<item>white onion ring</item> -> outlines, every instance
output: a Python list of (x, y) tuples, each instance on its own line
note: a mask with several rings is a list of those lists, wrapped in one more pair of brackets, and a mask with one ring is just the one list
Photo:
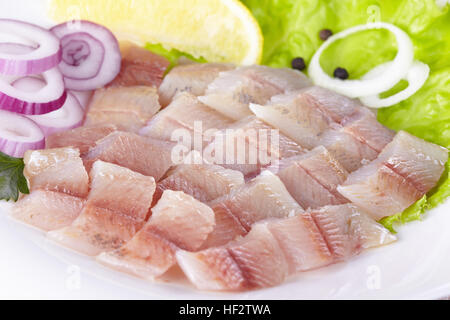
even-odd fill
[(16, 78), (9, 78), (6, 76), (0, 76), (0, 109), (4, 110), (28, 115), (45, 114), (59, 109), (64, 103), (67, 97), (67, 94), (65, 90), (63, 78), (57, 67), (42, 73), (42, 76), (47, 85), (40, 90), (35, 92), (24, 92), (13, 87), (12, 82), (19, 80)]
[[(347, 29), (328, 38), (316, 52), (311, 61), (308, 71), (315, 84), (329, 89), (352, 98), (375, 95), (388, 90), (401, 80), (407, 73), (413, 63), (414, 55), (413, 45), (408, 35), (401, 29), (391, 24), (382, 22), (376, 22), (357, 26)], [(387, 70), (373, 79), (357, 80), (344, 80), (332, 78), (324, 72), (320, 64), (320, 58), (324, 50), (336, 41), (358, 32), (372, 29), (386, 29), (393, 33), (396, 38), (398, 50), (396, 57), (392, 61), (391, 68)]]
[(31, 120), (18, 114), (0, 110), (0, 151), (13, 157), (23, 157), (23, 154), (28, 150), (44, 149), (45, 145), (44, 135), (39, 127)]
[[(119, 74), (121, 66), (121, 55), (118, 42), (114, 35), (106, 28), (100, 25), (87, 21), (77, 21), (77, 29), (69, 22), (55, 26), (50, 30), (60, 39), (66, 39), (70, 35), (70, 40), (64, 44), (65, 48), (70, 45), (70, 41), (83, 41), (89, 46), (90, 55), (81, 60), (77, 60), (78, 66), (83, 71), (85, 78), (79, 75), (76, 68), (62, 68), (66, 88), (70, 90), (83, 91), (87, 91), (100, 88), (111, 82)], [(102, 50), (99, 49), (98, 44), (102, 46)]]
[[(373, 108), (379, 108), (391, 106), (407, 99), (419, 90), (425, 83), (429, 75), (430, 70), (429, 66), (419, 61), (414, 61), (406, 76), (401, 79), (408, 81), (408, 87), (401, 91), (387, 98), (380, 98), (379, 94), (360, 98), (361, 102), (366, 105)], [(363, 76), (363, 79), (371, 79), (381, 74), (391, 67), (392, 62), (387, 62), (376, 67)]]
[[(80, 126), (84, 119), (84, 111), (76, 97), (68, 92), (66, 101), (62, 107), (55, 111), (41, 115), (27, 116), (27, 118), (31, 119), (39, 126), (46, 137), (54, 133), (69, 130)], [(17, 80), (13, 85), (14, 87), (25, 92), (34, 92), (40, 90), (45, 86), (45, 82), (41, 79), (33, 77), (27, 77)]]
[(38, 74), (49, 70), (59, 64), (61, 60), (61, 51), (59, 39), (48, 30), (32, 24), (20, 21), (7, 19), (0, 19), (0, 29), (1, 33), (11, 34), (23, 39), (38, 44), (32, 51), (26, 53), (16, 54), (12, 52), (8, 53), (4, 52), (0, 53), (0, 73), (7, 75), (15, 75), (22, 76), (32, 74)]

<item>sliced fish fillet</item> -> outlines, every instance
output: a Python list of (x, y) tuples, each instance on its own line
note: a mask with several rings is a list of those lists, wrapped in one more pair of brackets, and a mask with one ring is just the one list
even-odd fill
[(204, 134), (208, 131), (212, 134), (217, 130), (227, 127), (233, 123), (233, 121), (200, 102), (194, 95), (186, 92), (176, 95), (176, 97), (169, 106), (157, 114), (140, 132), (141, 135), (168, 141), (178, 141), (180, 133), (189, 134), (189, 141), (180, 141), (190, 149), (194, 149), (194, 135), (198, 135), (200, 139), (200, 147), (202, 147), (204, 142), (203, 140), (207, 138)]
[(191, 63), (174, 67), (165, 77), (159, 89), (160, 101), (164, 107), (170, 104), (175, 95), (181, 92), (188, 92), (196, 96), (199, 96), (204, 94), (209, 84), (217, 78), (220, 72), (227, 71), (235, 68), (232, 64), (212, 63)]
[[(256, 116), (272, 126), (279, 129), (287, 136), (292, 139), (304, 148), (311, 149), (320, 144), (320, 134), (329, 128), (328, 123), (325, 121), (309, 118), (302, 114), (303, 111), (280, 104), (271, 104), (263, 106), (256, 104), (250, 104), (250, 109)], [(313, 121), (316, 120), (322, 123), (319, 124)]]
[(340, 96), (318, 87), (309, 87), (304, 89), (272, 97), (271, 101), (265, 105), (251, 104), (250, 108), (255, 115), (280, 130), (303, 147), (310, 149), (323, 144), (338, 160), (350, 172), (360, 168), (365, 162), (375, 159), (379, 152), (392, 140), (394, 133), (377, 122), (375, 115), (357, 101), (342, 97), (342, 102), (339, 101)]
[(332, 255), (323, 237), (309, 213), (302, 213), (295, 216), (282, 219), (276, 219), (263, 222), (267, 227), (278, 242), (287, 260), (289, 268), (289, 274), (295, 274), (299, 272), (319, 268), (330, 264), (334, 261)]
[(200, 201), (206, 203), (227, 194), (237, 187), (244, 184), (244, 178), (241, 172), (223, 168), (222, 166), (202, 164), (201, 165), (193, 164), (183, 164), (178, 166), (172, 171), (168, 177), (158, 183), (156, 192), (153, 201), (154, 204), (158, 201), (164, 190), (182, 191)]
[[(216, 221), (216, 230), (210, 236), (208, 242), (217, 245), (221, 245), (226, 243), (232, 238), (242, 235), (242, 230), (235, 223), (235, 219), (239, 222), (245, 231), (249, 231), (254, 223), (270, 218), (283, 218), (296, 215), (304, 211), (302, 207), (294, 200), (278, 177), (269, 171), (264, 171), (257, 177), (245, 185), (235, 189), (229, 194), (215, 200), (210, 204), (213, 209), (223, 215), (222, 219)], [(227, 233), (222, 230), (229, 230)]]
[(91, 190), (88, 197), (89, 204), (99, 207), (123, 213), (138, 220), (143, 220), (146, 218), (156, 187), (155, 181), (153, 177), (143, 175), (120, 166), (98, 160), (94, 164), (90, 172)]
[(137, 132), (159, 111), (161, 107), (158, 100), (158, 94), (156, 89), (152, 87), (140, 86), (134, 86), (132, 87), (114, 87), (97, 89), (91, 100), (86, 117), (85, 125), (89, 126), (110, 125), (115, 125), (121, 130), (133, 132)]
[(374, 220), (367, 214), (359, 208), (351, 204), (346, 204), (337, 206), (327, 206), (317, 210), (313, 210), (310, 212), (326, 241), (335, 261), (342, 261), (360, 253), (364, 249), (385, 245), (396, 241), (396, 237), (381, 225)]
[(254, 116), (250, 116), (234, 124), (227, 129), (216, 134), (213, 142), (205, 148), (205, 153), (210, 157), (209, 161), (234, 170), (240, 171), (247, 177), (255, 176), (260, 173), (261, 169), (283, 158), (290, 157), (305, 153), (305, 149), (286, 136)]
[(15, 203), (12, 210), (12, 217), (25, 223), (35, 227), (44, 231), (49, 231), (59, 229), (71, 225), (81, 212), (85, 204), (86, 200), (66, 194), (58, 192), (42, 190), (35, 190), (30, 194), (25, 196)]
[(319, 111), (331, 121), (344, 127), (344, 131), (352, 135), (357, 139), (379, 152), (393, 139), (395, 133), (382, 125), (378, 122), (374, 113), (362, 105), (360, 101), (343, 96), (327, 89), (316, 86), (312, 86), (301, 90), (298, 97), (299, 104), (307, 105)]
[(389, 168), (382, 164), (372, 163), (352, 173), (343, 185), (339, 186), (337, 189), (341, 194), (355, 204), (366, 210), (376, 220), (401, 212), (407, 208), (423, 196), (423, 193), (418, 191), (413, 184)]
[(196, 252), (178, 251), (176, 255), (178, 263), (191, 282), (199, 289), (204, 290), (227, 291), (239, 291), (249, 289), (268, 287), (281, 283), (287, 276), (324, 266), (347, 259), (365, 249), (388, 244), (396, 240), (395, 236), (355, 206), (347, 204), (338, 206), (329, 206), (316, 210), (281, 219), (271, 219), (255, 224), (250, 232), (245, 236), (224, 246), (211, 248)]
[(358, 100), (349, 98), (327, 89), (317, 86), (311, 86), (301, 90), (300, 94), (300, 98), (304, 103), (314, 107), (319, 110), (333, 121), (337, 123), (341, 124), (346, 120), (358, 114), (370, 114), (375, 119), (375, 115)]
[(336, 191), (337, 186), (345, 182), (348, 173), (324, 147), (320, 146), (305, 154), (298, 156), (281, 160), (279, 165), (272, 166), (271, 170), (278, 170), (277, 174), (295, 200), (304, 208), (318, 208), (327, 205), (331, 205), (347, 203), (349, 201)]
[(250, 233), (245, 237), (234, 242), (226, 246), (207, 249), (203, 251), (197, 252), (178, 251), (176, 255), (178, 263), (188, 278), (198, 289), (203, 290), (237, 291), (274, 286), (283, 282), (287, 276), (289, 271), (288, 263), (277, 241), (265, 225), (261, 224), (254, 227)]
[(28, 181), (31, 190), (44, 189), (46, 190), (60, 192), (79, 197), (86, 197), (89, 189), (89, 178), (81, 160), (79, 150), (71, 148), (59, 148), (53, 149), (27, 151), (24, 156), (24, 161), (25, 165), (24, 174)]
[(165, 58), (133, 44), (129, 42), (122, 42), (120, 46), (122, 57), (121, 69), (119, 74), (108, 86), (142, 86), (159, 87), (166, 71), (170, 64), (170, 62)]
[(377, 152), (381, 152), (387, 144), (391, 142), (395, 135), (394, 131), (390, 130), (377, 121), (376, 119), (370, 111), (358, 114), (356, 116), (347, 119), (343, 121), (343, 131), (350, 134), (358, 140), (364, 143)]
[(105, 125), (103, 126), (93, 126), (89, 127), (85, 126), (70, 130), (56, 133), (47, 137), (46, 140), (46, 147), (50, 149), (55, 148), (72, 147), (80, 150), (81, 157), (87, 154), (90, 148), (95, 146), (97, 141), (105, 137), (111, 133), (117, 131), (117, 127), (113, 125)]
[(444, 170), (445, 164), (448, 159), (448, 150), (445, 148), (418, 138), (404, 131), (399, 131), (392, 142), (388, 145), (378, 157), (377, 162), (382, 162), (394, 171), (409, 181), (420, 191), (425, 193), (435, 186), (439, 180)]
[(249, 231), (242, 225), (237, 217), (233, 213), (229, 208), (227, 203), (217, 203), (211, 205), (215, 215), (215, 223), (214, 230), (208, 236), (201, 249), (203, 249), (220, 246), (225, 244), (241, 236), (245, 236)]
[(147, 223), (127, 244), (115, 251), (101, 254), (98, 258), (100, 262), (118, 270), (123, 271), (148, 279), (153, 279), (163, 274), (176, 263), (175, 254), (178, 249), (194, 251), (198, 250), (214, 227), (215, 222), (214, 213), (208, 206), (196, 200), (183, 192), (167, 190), (163, 194), (161, 199), (152, 210), (153, 214)]
[(204, 96), (198, 97), (202, 102), (233, 119), (238, 120), (251, 115), (251, 113), (248, 107), (250, 103), (265, 104), (271, 97), (288, 91), (300, 89), (310, 85), (310, 80), (300, 72), (290, 69), (277, 69), (254, 65), (256, 66), (241, 67), (231, 71), (223, 72), (208, 87)]
[(142, 137), (133, 133), (117, 131), (96, 142), (96, 147), (90, 149), (89, 153), (83, 159), (86, 167), (89, 171), (95, 161), (100, 160), (116, 164), (120, 166), (128, 168), (144, 175), (154, 177), (158, 182), (172, 165), (171, 155), (174, 144), (164, 141)]
[(154, 179), (113, 164), (98, 161), (94, 164), (91, 174), (92, 183), (87, 203), (80, 215), (70, 226), (47, 233), (49, 238), (61, 244), (81, 253), (92, 256), (97, 255), (101, 252), (117, 249), (133, 237), (136, 232), (144, 225), (147, 214), (150, 207), (155, 187)]
[(320, 145), (324, 146), (348, 172), (352, 172), (369, 163), (377, 157), (379, 153), (368, 145), (355, 138), (354, 136), (346, 132), (345, 129), (329, 130), (320, 136)]
[(60, 229), (48, 232), (46, 237), (79, 253), (91, 256), (95, 256), (105, 251), (115, 250), (119, 248), (133, 237), (145, 224), (145, 220), (137, 220), (122, 213), (99, 207), (92, 205), (88, 202), (80, 214), (70, 226)]
[(418, 200), (437, 183), (444, 170), (444, 165), (448, 158), (448, 151), (444, 148), (427, 142), (402, 131), (400, 131), (393, 140), (383, 151), (375, 161), (351, 174), (343, 185), (338, 187), (338, 191), (352, 202), (363, 208), (377, 220), (401, 212)]

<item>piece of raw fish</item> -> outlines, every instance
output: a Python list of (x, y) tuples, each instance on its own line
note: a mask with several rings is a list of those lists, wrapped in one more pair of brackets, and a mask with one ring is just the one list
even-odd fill
[(242, 225), (237, 217), (233, 213), (229, 208), (227, 203), (216, 203), (210, 205), (213, 210), (215, 215), (215, 224), (213, 232), (209, 235), (202, 247), (203, 249), (220, 246), (225, 244), (241, 236), (245, 236), (249, 231)]
[(305, 153), (305, 149), (286, 136), (254, 116), (251, 116), (235, 123), (226, 129), (216, 133), (213, 141), (205, 149), (205, 154), (210, 158), (209, 162), (219, 164), (224, 167), (242, 172), (247, 177), (256, 176), (263, 168), (268, 166), (281, 159)]
[(176, 255), (178, 263), (188, 278), (200, 290), (234, 291), (267, 287), (279, 284), (288, 276), (301, 272), (326, 266), (333, 263), (347, 259), (357, 254), (362, 250), (388, 244), (396, 240), (395, 236), (354, 205), (346, 204), (337, 206), (329, 206), (316, 210), (281, 219), (271, 219), (253, 225), (252, 230), (245, 236), (220, 247), (211, 248), (196, 252), (178, 251)]
[(448, 151), (444, 148), (428, 142), (404, 132), (400, 131), (386, 147), (376, 160), (351, 174), (345, 182), (337, 190), (350, 201), (363, 208), (377, 220), (403, 211), (428, 192), (439, 180), (444, 170), (445, 163), (448, 158)]
[(25, 165), (24, 174), (28, 181), (31, 191), (39, 189), (60, 192), (79, 197), (86, 197), (89, 189), (89, 178), (81, 160), (79, 150), (72, 148), (58, 148), (54, 149), (27, 151), (24, 156), (24, 161)]
[[(303, 212), (303, 208), (294, 200), (278, 177), (269, 171), (264, 171), (257, 177), (248, 183), (235, 189), (229, 194), (215, 200), (209, 203), (217, 215), (221, 215), (220, 219), (216, 219), (216, 225), (215, 230), (211, 233), (207, 242), (208, 245), (220, 245), (224, 244), (243, 234), (242, 230), (248, 232), (254, 223), (270, 218), (283, 218), (296, 215)], [(235, 223), (240, 222), (240, 225)]]
[(303, 147), (310, 149), (323, 144), (349, 172), (354, 171), (363, 165), (365, 161), (374, 160), (383, 147), (392, 140), (394, 133), (379, 123), (373, 113), (358, 102), (354, 100), (342, 97), (342, 103), (338, 103), (341, 96), (318, 87), (309, 87), (304, 89), (272, 97), (271, 101), (265, 105), (251, 104), (250, 108), (255, 115), (280, 130)]
[(230, 211), (241, 223), (248, 232), (254, 223), (269, 218), (281, 218), (295, 215), (303, 211), (303, 208), (293, 199), (280, 179), (275, 175), (268, 171), (264, 171), (257, 177), (248, 183), (244, 185), (234, 189), (231, 193), (213, 201), (210, 205), (224, 204)]
[(12, 217), (25, 223), (35, 227), (44, 231), (49, 231), (59, 229), (71, 225), (72, 223), (78, 216), (84, 207), (86, 200), (66, 194), (58, 192), (42, 190), (35, 190), (30, 194), (23, 197), (13, 206), (12, 213)]
[(309, 213), (301, 213), (296, 216), (282, 219), (274, 219), (263, 222), (267, 227), (278, 242), (287, 260), (289, 268), (289, 274), (294, 274), (303, 271), (319, 268), (333, 263), (333, 257), (323, 237)]
[(182, 191), (200, 201), (206, 203), (227, 194), (237, 187), (244, 184), (244, 178), (241, 172), (223, 168), (222, 166), (203, 164), (183, 164), (178, 166), (164, 179), (157, 184), (157, 188), (153, 200), (154, 205), (159, 199), (165, 190)]
[[(331, 120), (337, 123), (342, 124), (346, 119), (351, 118), (359, 114), (368, 114), (375, 118), (375, 115), (358, 100), (349, 98), (327, 89), (317, 86), (312, 86), (301, 90), (298, 96), (302, 103), (307, 104), (317, 109)], [(280, 97), (273, 97), (276, 99)]]
[(159, 87), (166, 71), (170, 64), (170, 62), (165, 58), (141, 47), (135, 45), (129, 42), (121, 42), (120, 46), (122, 57), (121, 69), (119, 75), (107, 86), (148, 86)]
[(138, 220), (145, 219), (155, 191), (156, 186), (155, 179), (152, 177), (143, 175), (132, 171), (126, 168), (98, 160), (94, 164), (90, 172), (91, 190), (88, 197), (89, 204), (100, 207), (123, 213)]
[(377, 152), (381, 152), (387, 144), (391, 142), (395, 135), (394, 131), (390, 130), (377, 121), (376, 119), (370, 111), (369, 112), (356, 114), (355, 116), (345, 119), (342, 123), (343, 127), (343, 131), (351, 135)]
[(327, 242), (335, 261), (342, 261), (360, 253), (362, 250), (380, 246), (396, 241), (396, 237), (380, 224), (375, 221), (361, 209), (352, 204), (345, 204), (336, 206), (328, 206), (315, 210), (310, 211), (313, 218)]
[(114, 250), (119, 248), (126, 242), (132, 238), (137, 231), (141, 229), (145, 222), (155, 188), (155, 183), (153, 177), (147, 177), (123, 167), (108, 163), (98, 161), (94, 164), (91, 174), (92, 184), (87, 203), (79, 216), (70, 226), (47, 233), (49, 238), (76, 251), (87, 255), (94, 256), (104, 251)]
[(105, 137), (111, 133), (117, 131), (117, 127), (113, 125), (106, 125), (104, 126), (81, 127), (74, 129), (70, 130), (56, 133), (51, 135), (46, 138), (46, 148), (54, 148), (71, 147), (79, 149), (82, 157), (87, 154), (90, 148), (95, 146), (97, 141)]
[(341, 128), (336, 130), (328, 130), (321, 135), (319, 144), (324, 146), (348, 172), (352, 172), (360, 168), (376, 158), (379, 153), (368, 145), (355, 138), (354, 136), (346, 132), (344, 128)]
[(205, 142), (207, 130), (211, 135), (217, 130), (222, 129), (231, 125), (233, 121), (202, 103), (192, 94), (185, 92), (177, 95), (170, 105), (156, 115), (145, 127), (140, 130), (140, 134), (145, 136), (168, 141), (179, 141), (180, 134), (188, 135), (189, 141), (181, 141), (189, 150), (194, 148), (194, 143), (195, 135), (200, 136), (200, 148)]
[(162, 106), (164, 107), (170, 104), (175, 95), (181, 92), (188, 92), (196, 96), (199, 96), (204, 94), (209, 84), (218, 77), (220, 72), (227, 71), (235, 68), (232, 64), (212, 63), (190, 63), (188, 64), (178, 65), (171, 70), (165, 77), (159, 89), (160, 101)]
[(121, 213), (107, 209), (94, 206), (87, 203), (81, 213), (70, 226), (60, 229), (48, 232), (47, 237), (53, 241), (63, 246), (85, 255), (91, 256), (95, 256), (105, 251), (115, 250), (119, 248), (133, 237), (145, 224), (145, 220), (137, 220), (131, 217)]
[(89, 170), (94, 162), (97, 160), (113, 163), (130, 169), (147, 176), (153, 176), (157, 182), (161, 178), (172, 165), (171, 155), (174, 144), (164, 141), (143, 137), (133, 133), (116, 131), (112, 133), (101, 140), (97, 141), (96, 146), (90, 149), (89, 153), (83, 158), (85, 166)]
[(448, 149), (426, 141), (410, 134), (404, 131), (399, 131), (392, 142), (386, 146), (376, 161), (382, 162), (387, 166), (413, 184), (421, 192), (426, 193), (437, 184), (444, 170), (448, 157)]
[(159, 111), (161, 107), (159, 103), (157, 89), (152, 87), (140, 86), (134, 86), (130, 87), (114, 87), (98, 89), (92, 97), (86, 117), (85, 125), (90, 126), (111, 125), (115, 125), (121, 130), (133, 132), (137, 132)]
[(411, 182), (407, 180), (388, 167), (380, 163), (372, 163), (352, 173), (344, 184), (336, 188), (341, 194), (352, 202), (366, 210), (374, 219), (378, 220), (384, 217), (400, 213), (422, 197), (423, 193), (418, 191)]
[(381, 152), (385, 145), (391, 141), (394, 136), (394, 132), (386, 128), (377, 121), (374, 113), (362, 105), (360, 101), (343, 96), (327, 89), (316, 86), (312, 86), (292, 93), (276, 96), (271, 99), (271, 104), (281, 105), (291, 110), (296, 110), (297, 118), (302, 125), (313, 129), (318, 134), (328, 127), (335, 128), (345, 127), (344, 131), (352, 135), (357, 139), (365, 143), (378, 152)]
[(271, 97), (282, 93), (300, 89), (311, 85), (310, 80), (300, 72), (288, 68), (278, 69), (255, 65), (253, 66), (240, 67), (234, 70), (223, 72), (209, 85), (204, 96), (198, 97), (202, 102), (233, 119), (239, 120), (251, 115), (251, 113), (248, 107), (250, 103), (263, 104), (269, 101)]
[(267, 227), (263, 223), (255, 226), (247, 236), (225, 246), (212, 248), (197, 252), (178, 251), (176, 254), (177, 261), (183, 271), (192, 283), (200, 290), (237, 291), (274, 286), (283, 282), (289, 274), (289, 266), (286, 258), (279, 244)]
[(301, 104), (298, 104), (287, 106), (285, 104), (271, 103), (267, 105), (250, 104), (250, 109), (256, 116), (272, 126), (279, 129), (287, 136), (306, 149), (311, 149), (319, 145), (320, 145), (320, 135), (330, 128), (327, 119), (320, 113), (313, 115), (305, 109), (307, 108), (313, 111), (316, 110)]
[(152, 215), (147, 223), (131, 240), (118, 250), (100, 254), (97, 258), (99, 262), (115, 269), (129, 273), (147, 279), (153, 279), (163, 274), (176, 263), (175, 254), (178, 249), (189, 251), (197, 251), (215, 226), (214, 213), (209, 207), (190, 196), (180, 191), (166, 190), (158, 203), (152, 210)]
[(333, 205), (346, 203), (349, 201), (336, 191), (337, 186), (345, 182), (348, 173), (336, 159), (322, 146), (320, 146), (305, 154), (281, 160), (278, 165), (272, 167), (295, 200), (304, 208), (318, 208), (327, 205)]

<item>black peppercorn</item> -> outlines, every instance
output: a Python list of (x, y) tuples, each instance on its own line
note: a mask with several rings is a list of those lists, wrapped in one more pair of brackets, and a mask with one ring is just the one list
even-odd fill
[(334, 77), (337, 78), (341, 79), (343, 80), (348, 79), (349, 75), (346, 69), (338, 67), (334, 71)]
[(291, 64), (293, 69), (299, 70), (301, 71), (305, 69), (306, 67), (306, 65), (304, 59), (300, 57), (298, 57), (293, 59)]
[(324, 41), (328, 39), (333, 34), (331, 30), (329, 29), (324, 29), (320, 31), (319, 35), (320, 39)]

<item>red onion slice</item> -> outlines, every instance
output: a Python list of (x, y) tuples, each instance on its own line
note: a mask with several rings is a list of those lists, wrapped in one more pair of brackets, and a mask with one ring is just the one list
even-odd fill
[(37, 123), (43, 132), (46, 137), (54, 133), (68, 130), (76, 128), (82, 125), (84, 118), (84, 111), (76, 97), (72, 94), (68, 93), (67, 99), (65, 104), (59, 109), (50, 113), (42, 115), (26, 116), (30, 119)]
[[(55, 111), (42, 115), (26, 116), (35, 122), (41, 129), (45, 136), (48, 136), (54, 133), (75, 128), (81, 125), (84, 119), (84, 111), (76, 97), (68, 92), (66, 101), (62, 107)], [(34, 77), (26, 77), (16, 81), (14, 85), (15, 88), (28, 92), (34, 92), (41, 89), (45, 86), (45, 82), (41, 79)]]
[(13, 83), (19, 79), (5, 76), (0, 76), (0, 109), (28, 115), (33, 115), (49, 113), (58, 109), (63, 105), (67, 97), (67, 94), (64, 87), (64, 83), (62, 75), (57, 68), (54, 68), (41, 74), (46, 84), (42, 89), (32, 92), (25, 92), (14, 87), (12, 83)]
[(98, 41), (87, 33), (81, 32), (83, 33), (77, 33), (66, 35), (61, 39), (61, 43), (63, 50), (63, 59), (59, 66), (60, 70), (66, 79), (83, 80), (92, 78), (98, 75), (102, 66), (103, 60), (104, 60), (105, 50), (101, 42)]
[[(120, 71), (121, 63), (121, 55), (118, 42), (114, 35), (106, 28), (97, 24), (87, 21), (77, 21), (76, 25), (70, 22), (65, 23), (55, 26), (50, 30), (63, 42), (63, 53), (64, 59), (61, 70), (64, 76), (65, 85), (67, 89), (81, 91), (93, 90), (104, 86), (113, 80), (117, 76)], [(79, 50), (78, 55), (75, 54), (77, 49)]]
[(93, 94), (93, 91), (71, 91), (68, 93), (70, 93), (75, 96), (83, 109), (84, 110), (86, 110), (91, 98)]
[(0, 53), (6, 54), (21, 55), (26, 54), (31, 52), (36, 49), (35, 48), (31, 46), (15, 43), (0, 43)]
[(0, 110), (0, 151), (13, 157), (23, 157), (23, 154), (28, 150), (44, 149), (45, 145), (44, 135), (40, 128), (31, 120), (18, 114)]
[(62, 53), (59, 39), (48, 30), (32, 24), (20, 21), (7, 19), (0, 19), (0, 33), (16, 36), (25, 42), (17, 45), (27, 45), (31, 42), (35, 45), (32, 51), (23, 53), (5, 52), (0, 52), (0, 73), (8, 75), (16, 75), (20, 76), (32, 74), (38, 74), (49, 70), (58, 65), (62, 57)]

